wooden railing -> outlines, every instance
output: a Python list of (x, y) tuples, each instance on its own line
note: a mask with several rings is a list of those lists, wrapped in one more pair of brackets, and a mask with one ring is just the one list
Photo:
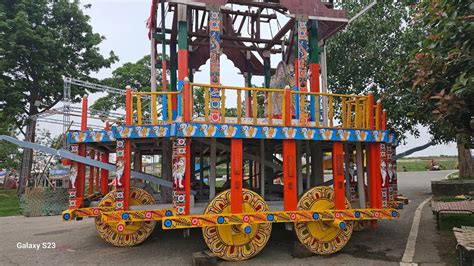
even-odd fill
[[(131, 115), (130, 124), (142, 125), (147, 124), (171, 123), (175, 121), (205, 123), (218, 123), (269, 126), (275, 125), (338, 128), (367, 129), (382, 129), (386, 121), (386, 112), (382, 112), (381, 103), (374, 104), (372, 94), (366, 96), (294, 91), (289, 89), (257, 88), (202, 84), (185, 82), (180, 91), (168, 92), (135, 92), (127, 91), (127, 110)], [(215, 97), (211, 100), (211, 89), (217, 89), (219, 97)], [(217, 120), (211, 118), (211, 113), (219, 113)], [(171, 105), (173, 101), (178, 104), (175, 108)], [(247, 97), (248, 103), (244, 102)], [(176, 102), (172, 98), (177, 98)]]
[[(277, 95), (284, 95), (284, 89), (250, 88), (243, 87), (215, 85), (192, 83), (191, 88), (193, 99), (197, 99), (197, 88), (201, 89), (204, 97), (204, 108), (202, 116), (194, 109), (191, 121), (198, 121), (203, 120), (208, 123), (211, 122), (211, 101), (210, 88), (220, 89), (219, 98), (220, 103), (219, 105), (220, 123), (241, 124), (266, 125), (273, 125), (275, 117), (275, 110), (273, 110), (273, 101)], [(228, 106), (226, 102), (231, 92), (235, 92), (235, 99), (234, 103)], [(284, 97), (281, 97), (278, 104), (285, 106)], [(244, 103), (245, 94), (249, 94), (249, 103)], [(284, 113), (280, 114), (284, 116)]]
[[(157, 92), (130, 92), (131, 96), (131, 100), (127, 107), (129, 108), (132, 115), (132, 124), (140, 125), (147, 124), (157, 124), (160, 122), (173, 122), (172, 107), (172, 95), (178, 95), (180, 92), (166, 92), (161, 91)], [(161, 110), (161, 116), (158, 115)], [(144, 120), (149, 120), (145, 122)]]
[[(367, 111), (369, 99), (369, 96), (361, 96), (323, 93), (291, 91), (291, 98), (292, 106), (296, 106), (291, 110), (296, 110), (295, 114), (291, 115), (299, 120), (299, 125), (305, 125), (314, 120), (314, 126), (318, 127), (323, 126), (328, 127), (355, 128), (364, 129), (369, 128)], [(323, 105), (327, 105), (327, 111), (324, 113)]]

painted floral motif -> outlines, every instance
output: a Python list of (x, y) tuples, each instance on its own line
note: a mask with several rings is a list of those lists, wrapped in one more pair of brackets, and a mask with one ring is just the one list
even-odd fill
[(197, 126), (192, 125), (194, 124), (189, 124), (184, 123), (180, 124), (180, 129), (184, 137), (185, 136), (194, 136), (195, 132), (196, 132)]
[(263, 127), (263, 130), (262, 128), (265, 138), (275, 138), (276, 134), (277, 136), (278, 129), (274, 127)]
[(248, 138), (254, 138), (256, 135), (258, 131), (258, 128), (251, 126), (243, 126), (242, 129), (245, 137)]
[(229, 125), (222, 125), (221, 128), (222, 134), (223, 132), (224, 137), (229, 138), (229, 137), (231, 138), (235, 136), (237, 132), (237, 131), (236, 127)]
[(291, 127), (283, 127), (282, 131), (286, 139), (287, 138), (294, 138), (296, 135), (296, 129)]
[(304, 139), (313, 139), (314, 135), (316, 132), (316, 130), (308, 128), (302, 128), (301, 131), (302, 134)]
[(110, 141), (115, 141), (116, 140), (114, 135), (113, 131), (107, 131), (107, 136), (108, 136)]
[(376, 142), (380, 142), (384, 139), (385, 135), (385, 131), (381, 131), (378, 130), (374, 131), (373, 130), (373, 135), (374, 139)]
[(331, 140), (331, 139), (333, 135), (333, 131), (329, 129), (320, 129), (320, 131), (319, 132), (323, 140)]
[(203, 135), (203, 136), (208, 137), (212, 137), (216, 135), (217, 130), (217, 126), (215, 126), (211, 124), (203, 124), (205, 125), (201, 125), (201, 131)]
[(351, 136), (351, 131), (347, 130), (339, 129), (337, 132), (337, 134), (339, 138), (341, 141), (345, 141), (349, 140), (349, 139)]
[(355, 130), (355, 134), (357, 138), (358, 141), (364, 141), (366, 140), (368, 135), (366, 131), (360, 130)]

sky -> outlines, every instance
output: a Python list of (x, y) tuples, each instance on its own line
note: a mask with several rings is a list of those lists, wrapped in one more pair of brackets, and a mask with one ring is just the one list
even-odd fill
[[(150, 11), (151, 0), (83, 0), (80, 4), (92, 4), (91, 8), (84, 10), (86, 14), (90, 16), (90, 22), (94, 31), (102, 35), (106, 38), (100, 45), (100, 50), (106, 57), (111, 50), (119, 57), (119, 61), (113, 65), (110, 69), (103, 69), (96, 73), (93, 73), (92, 76), (100, 79), (111, 76), (112, 71), (116, 68), (127, 62), (135, 62), (150, 53), (150, 47), (147, 35), (148, 30), (146, 24)], [(244, 86), (244, 80), (242, 76), (238, 74), (238, 69), (223, 54), (221, 57), (221, 83), (231, 85), (240, 86)], [(433, 146), (415, 154), (411, 156), (452, 155), (457, 155), (456, 145), (453, 143), (450, 144)], [(407, 139), (406, 144), (398, 147), (396, 152), (400, 152), (423, 144), (429, 141), (430, 136), (426, 128), (419, 127), (421, 133), (419, 139), (407, 134)], [(205, 83), (209, 83), (209, 62), (195, 74), (195, 82)], [(62, 126), (52, 126), (48, 123), (40, 122), (38, 127), (49, 129), (54, 136), (62, 132)], [(89, 104), (103, 95), (104, 94), (94, 94), (89, 96)], [(260, 77), (256, 77), (252, 80), (254, 84), (262, 84), (264, 79)], [(275, 67), (279, 60), (272, 59), (272, 67)], [(91, 121), (90, 124), (102, 125), (101, 121)], [(53, 116), (53, 118), (62, 120), (62, 116)], [(80, 121), (76, 118), (72, 118), (76, 122)]]

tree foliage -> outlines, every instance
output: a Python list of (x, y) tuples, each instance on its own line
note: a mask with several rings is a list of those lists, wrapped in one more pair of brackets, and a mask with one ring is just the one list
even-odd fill
[[(111, 77), (101, 80), (101, 83), (108, 86), (125, 90), (125, 86), (130, 86), (139, 91), (147, 92), (151, 91), (151, 67), (150, 56), (148, 55), (133, 63), (127, 62), (113, 71)], [(108, 93), (107, 95), (98, 99), (91, 107), (91, 109), (107, 112), (125, 107), (125, 96), (112, 93)], [(161, 70), (157, 70), (157, 77), (158, 87), (161, 87)]]
[[(388, 124), (389, 130), (397, 132), (401, 139), (404, 132), (418, 133), (415, 127), (417, 122), (408, 115), (414, 112), (414, 107), (417, 103), (414, 97), (405, 89), (400, 87), (401, 71), (408, 62), (408, 56), (410, 52), (416, 45), (416, 37), (418, 29), (411, 26), (411, 11), (410, 7), (413, 1), (383, 1), (378, 3), (366, 13), (347, 26), (347, 28), (330, 39), (327, 44), (328, 58), (328, 76), (329, 90), (334, 93), (349, 94), (366, 94), (373, 91), (375, 99), (382, 99), (383, 108), (387, 109), (389, 119)], [(349, 17), (353, 16), (368, 4), (368, 1), (342, 1), (341, 7), (347, 10)]]
[[(90, 18), (79, 8), (79, 0), (70, 1), (66, 0), (5, 0), (0, 3), (0, 110), (9, 117), (13, 117), (17, 128), (24, 133), (24, 127), (29, 121), (29, 117), (43, 112), (51, 108), (63, 98), (63, 77), (69, 77), (87, 79), (89, 74), (104, 67), (108, 67), (118, 59), (111, 51), (107, 58), (100, 54), (98, 46), (105, 38), (94, 32), (89, 24)], [(71, 91), (73, 100), (79, 100), (79, 96), (84, 93), (83, 89), (75, 87)]]
[[(0, 169), (6, 168), (7, 169), (18, 169), (21, 159), (19, 150), (17, 146), (8, 142), (4, 141), (0, 141)], [(7, 117), (5, 117), (3, 113), (0, 113), (0, 135), (14, 136), (14, 131), (13, 122)]]
[(416, 105), (415, 118), (427, 124), (435, 139), (445, 142), (452, 141), (457, 141), (460, 177), (474, 177), (474, 161), (469, 149), (473, 147), (474, 125), (474, 62), (473, 51), (474, 29), (474, 2), (466, 0), (437, 0), (433, 1), (423, 0), (416, 7), (416, 12), (414, 22), (423, 30), (418, 45), (413, 51), (408, 65), (405, 71), (405, 80), (411, 88), (413, 95), (418, 95), (420, 104)]
[(423, 30), (418, 45), (412, 52), (409, 63), (405, 72), (405, 78), (414, 95), (418, 95), (424, 104), (416, 105), (416, 118), (421, 121), (427, 121), (431, 131), (435, 138), (444, 141), (454, 141), (458, 138), (463, 138), (462, 142), (467, 143), (473, 134), (473, 129), (471, 125), (471, 120), (474, 116), (474, 59), (473, 55), (474, 31), (474, 5), (472, 1), (462, 0), (444, 0), (428, 1), (424, 0), (416, 6), (415, 23)]

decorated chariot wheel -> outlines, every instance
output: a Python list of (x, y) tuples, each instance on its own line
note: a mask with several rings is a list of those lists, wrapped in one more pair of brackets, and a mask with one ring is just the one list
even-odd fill
[[(203, 227), (203, 236), (206, 243), (210, 250), (217, 256), (225, 260), (232, 261), (237, 261), (249, 259), (257, 255), (264, 248), (270, 237), (272, 227), (271, 223), (260, 223), (258, 224), (226, 225), (209, 227)], [(261, 196), (254, 192), (243, 188), (242, 196), (243, 198), (243, 212), (260, 212), (269, 211), (269, 207)], [(227, 190), (217, 195), (210, 203), (205, 210), (205, 214), (222, 214), (231, 212), (231, 191)]]
[[(330, 221), (313, 221), (309, 222), (299, 222), (295, 223), (295, 231), (299, 240), (307, 249), (316, 254), (323, 255), (327, 255), (335, 253), (341, 250), (347, 243), (352, 235), (353, 227), (353, 223), (349, 221), (336, 225)], [(322, 186), (320, 187), (315, 187), (310, 189), (303, 194), (298, 203), (298, 210), (307, 210), (320, 211), (334, 209), (334, 192), (332, 188)], [(350, 203), (346, 199), (346, 207), (350, 208)]]
[[(99, 215), (95, 220), (96, 229), (100, 237), (107, 242), (115, 246), (120, 246), (120, 247), (137, 245), (146, 240), (153, 231), (157, 221), (127, 222), (126, 223), (123, 231), (119, 231), (117, 228), (118, 223), (115, 222), (109, 223), (102, 222)], [(139, 205), (147, 205), (155, 203), (154, 197), (144, 189), (132, 187), (130, 190), (130, 206)], [(116, 202), (115, 191), (111, 191), (100, 201), (99, 206), (110, 206), (115, 207)]]

